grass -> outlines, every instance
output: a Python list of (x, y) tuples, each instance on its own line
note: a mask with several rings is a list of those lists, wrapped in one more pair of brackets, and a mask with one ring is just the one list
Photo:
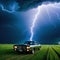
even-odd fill
[(19, 54), (13, 51), (13, 44), (0, 44), (0, 60), (60, 60), (60, 45), (42, 45), (39, 51), (36, 51), (35, 54), (20, 54), (19, 52)]

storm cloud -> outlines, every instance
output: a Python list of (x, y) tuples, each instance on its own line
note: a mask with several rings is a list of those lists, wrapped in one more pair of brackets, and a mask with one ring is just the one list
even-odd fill
[(21, 36), (23, 40), (24, 34), (23, 36), (23, 31), (21, 29), (17, 29), (19, 28), (14, 25), (17, 24), (18, 20), (14, 14), (13, 13), (9, 13), (5, 11), (0, 11), (0, 43), (14, 43), (15, 42), (16, 44), (17, 40), (18, 40), (22, 39), (20, 38)]
[[(0, 3), (3, 4), (4, 7), (9, 10), (9, 6), (12, 4), (17, 3), (18, 5), (19, 6), (15, 8), (17, 8), (17, 11), (22, 11), (30, 9), (35, 8), (38, 6), (44, 4), (42, 3), (48, 4), (49, 2), (54, 3), (55, 2), (59, 2), (60, 0), (0, 0)], [(11, 5), (11, 7), (12, 7), (12, 6)]]
[[(19, 41), (21, 41), (21, 40), (28, 40), (30, 36), (30, 30), (29, 29), (30, 28), (29, 25), (27, 25), (27, 23), (31, 24), (29, 23), (31, 21), (29, 20), (30, 18), (28, 17), (29, 13), (25, 13), (30, 10), (29, 9), (32, 9), (42, 5), (42, 4), (49, 4), (49, 3), (54, 3), (57, 2), (58, 3), (60, 0), (0, 0), (0, 43), (18, 43)], [(57, 14), (50, 13), (51, 16), (53, 15), (52, 19), (51, 20), (53, 20), (54, 23), (56, 21), (56, 23), (53, 24), (56, 24), (57, 25), (56, 28), (52, 27), (51, 24), (49, 24), (48, 19), (49, 17), (47, 17), (47, 14), (45, 10), (45, 14), (43, 14), (44, 13), (44, 10), (43, 13), (42, 13), (43, 15), (41, 15), (46, 17), (43, 17), (42, 22), (44, 20), (44, 23), (42, 23), (42, 25), (40, 24), (40, 21), (38, 21), (39, 22), (37, 26), (37, 28), (35, 28), (38, 31), (34, 32), (35, 35), (34, 35), (34, 39), (38, 41), (39, 40), (42, 43), (44, 42), (44, 43), (51, 43), (52, 42), (53, 43), (55, 40), (60, 41), (60, 22), (58, 21), (57, 16), (53, 16)], [(47, 22), (46, 23), (48, 23), (46, 26), (44, 24), (47, 19)], [(60, 16), (60, 13), (59, 13), (60, 11), (58, 8), (57, 11), (59, 13)], [(20, 18), (19, 20), (16, 17), (19, 16)], [(16, 14), (16, 16), (14, 14), (17, 13), (18, 11), (19, 15), (18, 14)], [(9, 12), (16, 11), (12, 13)], [(57, 37), (59, 40), (57, 40)], [(30, 15), (32, 15), (31, 13)], [(38, 20), (40, 20), (40, 18)], [(21, 13), (22, 10), (22, 13)], [(38, 27), (41, 26), (41, 27)], [(24, 12), (26, 12), (24, 13)], [(47, 26), (49, 26), (47, 27)], [(29, 21), (29, 22), (28, 22)], [(37, 23), (36, 23), (37, 24)], [(28, 27), (27, 26), (28, 26)], [(29, 28), (28, 28), (29, 27)], [(38, 28), (39, 28), (39, 29)], [(41, 28), (41, 29), (40, 29)]]
[(19, 10), (27, 10), (32, 8), (36, 8), (38, 6), (44, 4), (42, 3), (48, 4), (50, 2), (54, 2), (52, 3), (57, 2), (59, 2), (60, 0), (16, 0), (19, 4), (20, 7)]

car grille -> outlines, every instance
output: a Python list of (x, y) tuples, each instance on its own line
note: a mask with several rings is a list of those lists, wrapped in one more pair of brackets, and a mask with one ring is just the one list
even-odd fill
[(18, 46), (19, 51), (21, 49), (22, 50), (26, 50), (26, 46)]

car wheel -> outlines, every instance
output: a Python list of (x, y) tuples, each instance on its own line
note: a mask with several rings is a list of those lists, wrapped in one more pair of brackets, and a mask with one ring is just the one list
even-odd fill
[(35, 50), (33, 48), (31, 52), (33, 55), (35, 52)]

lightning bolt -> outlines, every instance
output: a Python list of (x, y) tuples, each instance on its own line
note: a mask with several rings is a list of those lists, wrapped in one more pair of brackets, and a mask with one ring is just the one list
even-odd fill
[(31, 32), (30, 41), (32, 41), (34, 33), (33, 32), (33, 31), (35, 24), (40, 12), (40, 6), (37, 7), (37, 12), (33, 20), (32, 27), (31, 25), (30, 32)]

